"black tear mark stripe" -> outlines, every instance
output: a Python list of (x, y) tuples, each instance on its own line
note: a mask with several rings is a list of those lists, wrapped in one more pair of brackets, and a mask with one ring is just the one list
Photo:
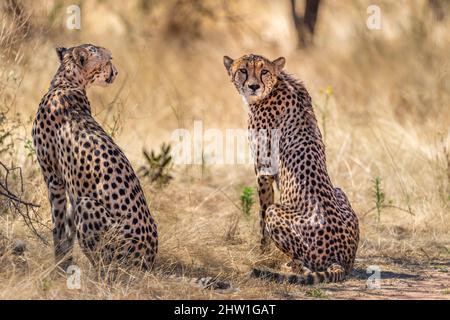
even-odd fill
[[(260, 81), (262, 86), (262, 92), (266, 91), (265, 90), (265, 84), (262, 78), (263, 77), (262, 72), (263, 69), (261, 69), (260, 77)], [(268, 74), (270, 75), (270, 71)]]

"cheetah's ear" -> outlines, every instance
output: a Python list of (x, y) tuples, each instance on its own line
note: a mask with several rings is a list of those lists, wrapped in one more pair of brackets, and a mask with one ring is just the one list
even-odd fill
[(283, 57), (280, 57), (271, 62), (276, 66), (276, 67), (279, 73), (280, 72), (283, 70), (283, 69), (285, 65), (286, 61), (287, 60)]
[(64, 55), (67, 51), (68, 49), (64, 47), (57, 47), (56, 50), (56, 52), (60, 62), (64, 61), (63, 60)]
[(76, 47), (75, 49), (74, 47), (72, 54), (74, 58), (76, 63), (81, 67), (84, 67), (87, 61), (89, 53), (88, 50), (82, 47)]
[(223, 60), (224, 65), (230, 75), (230, 72), (231, 66), (234, 61), (233, 59), (227, 56), (225, 56), (224, 55)]

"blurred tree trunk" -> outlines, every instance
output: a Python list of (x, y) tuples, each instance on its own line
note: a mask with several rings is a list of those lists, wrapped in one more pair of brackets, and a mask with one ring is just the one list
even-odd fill
[(306, 0), (304, 12), (304, 15), (302, 16), (297, 13), (296, 6), (297, 0), (291, 0), (291, 10), (297, 35), (298, 42), (298, 46), (304, 48), (312, 44), (320, 4), (320, 0)]
[(449, 1), (447, 0), (428, 0), (429, 5), (433, 14), (433, 15), (437, 21), (443, 21), (446, 15), (446, 11), (444, 7), (444, 3), (448, 5)]

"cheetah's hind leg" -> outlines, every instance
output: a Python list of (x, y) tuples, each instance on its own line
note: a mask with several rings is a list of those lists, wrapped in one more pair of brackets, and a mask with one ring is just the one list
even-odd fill
[(117, 247), (118, 239), (110, 213), (103, 205), (96, 200), (84, 197), (78, 200), (74, 209), (75, 218), (75, 222), (77, 230), (77, 236), (79, 244), (83, 252), (94, 266), (100, 269), (102, 272), (109, 269), (114, 259), (114, 255)]

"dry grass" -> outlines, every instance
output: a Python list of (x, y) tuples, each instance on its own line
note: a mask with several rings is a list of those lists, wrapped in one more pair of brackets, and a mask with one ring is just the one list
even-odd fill
[[(158, 149), (161, 143), (170, 141), (170, 134), (176, 127), (192, 130), (193, 120), (203, 120), (205, 128), (246, 128), (246, 114), (240, 99), (228, 79), (221, 60), (224, 54), (234, 57), (250, 52), (259, 53), (274, 58), (283, 55), (287, 58), (287, 69), (305, 82), (317, 106), (316, 111), (323, 130), (326, 125), (326, 142), (329, 171), (335, 184), (345, 190), (360, 218), (361, 232), (358, 267), (376, 263), (375, 257), (413, 261), (430, 267), (438, 259), (449, 260), (450, 244), (450, 67), (448, 55), (450, 48), (450, 18), (438, 24), (433, 22), (424, 8), (427, 2), (381, 1), (384, 29), (370, 32), (365, 26), (367, 1), (357, 5), (352, 2), (339, 6), (331, 1), (324, 2), (315, 48), (304, 51), (296, 51), (287, 3), (281, 1), (209, 2), (210, 7), (191, 13), (189, 7), (181, 9), (185, 19), (172, 19), (173, 3), (162, 1), (148, 8), (139, 1), (131, 1), (126, 5), (97, 1), (84, 2), (82, 30), (72, 31), (63, 29), (64, 1), (47, 1), (47, 7), (24, 1), (30, 23), (26, 34), (9, 18), (3, 7), (1, 27), (8, 32), (0, 41), (0, 105), (2, 113), (8, 110), (8, 122), (1, 124), (3, 129), (14, 128), (9, 152), (0, 154), (1, 160), (23, 166), (28, 199), (41, 205), (39, 211), (46, 226), (51, 226), (45, 187), (36, 163), (25, 146), (30, 137), (30, 121), (58, 65), (53, 47), (91, 42), (111, 49), (120, 74), (116, 84), (110, 89), (92, 88), (89, 94), (94, 113), (101, 124), (115, 132), (115, 138), (136, 168), (143, 164), (142, 149)], [(44, 245), (31, 234), (22, 221), (2, 208), (0, 215), (0, 299), (18, 298), (23, 299), (76, 299), (257, 298), (321, 298), (307, 288), (267, 283), (247, 278), (251, 265), (262, 264), (276, 268), (286, 261), (275, 249), (265, 257), (259, 253), (257, 207), (250, 218), (245, 217), (236, 206), (243, 186), (255, 186), (252, 166), (231, 166), (176, 166), (171, 174), (175, 177), (166, 188), (156, 189), (143, 179), (143, 184), (150, 207), (159, 225), (160, 245), (156, 269), (154, 273), (124, 275), (111, 284), (99, 279), (82, 254), (76, 249), (77, 265), (83, 270), (81, 290), (68, 290), (65, 279), (54, 270), (52, 248)], [(191, 276), (217, 276), (231, 282), (237, 290), (224, 293), (198, 289), (189, 283), (170, 278), (171, 274)], [(375, 205), (372, 180), (380, 176), (388, 207), (382, 208), (379, 225), (376, 211), (370, 211)], [(8, 249), (13, 238), (23, 240), (27, 247), (24, 255), (16, 256)], [(324, 115), (324, 90), (328, 86), (334, 88)], [(46, 238), (51, 239), (51, 233), (45, 228), (39, 228)], [(334, 293), (330, 297), (346, 297), (347, 291)], [(364, 280), (355, 285), (363, 291)]]

